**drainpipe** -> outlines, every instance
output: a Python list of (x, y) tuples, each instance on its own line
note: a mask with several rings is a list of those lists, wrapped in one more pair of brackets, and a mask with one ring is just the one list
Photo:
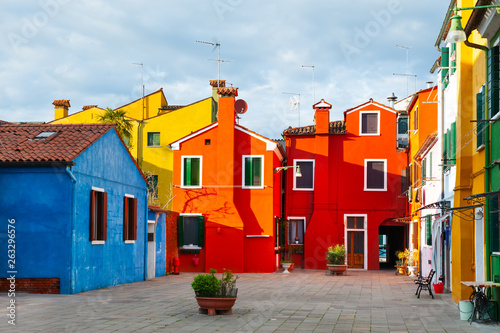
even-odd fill
[(145, 210), (144, 208), (145, 216), (145, 225), (144, 229), (145, 229), (144, 246), (144, 279), (142, 280), (146, 281), (147, 280), (148, 252), (148, 200), (147, 189), (143, 192), (145, 192)]
[(65, 170), (71, 180), (71, 208), (70, 221), (71, 243), (70, 264), (69, 288), (70, 294), (74, 294), (74, 263), (75, 259), (74, 257), (75, 253), (75, 249), (73, 249), (75, 242), (74, 217), (76, 210), (75, 203), (76, 205), (75, 194), (75, 188), (77, 180), (72, 172), (70, 167), (67, 165)]

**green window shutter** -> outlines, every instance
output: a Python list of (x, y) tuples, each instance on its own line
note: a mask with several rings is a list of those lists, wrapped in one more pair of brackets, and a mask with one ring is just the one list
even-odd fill
[[(451, 59), (452, 56), (456, 49), (456, 44), (452, 42), (449, 55)], [(450, 67), (456, 67), (456, 53), (455, 56), (455, 60), (452, 60), (450, 62)], [(455, 73), (456, 69), (457, 68), (451, 68), (450, 70), (450, 74), (451, 74)]]
[(183, 216), (179, 216), (178, 219), (178, 228), (177, 232), (178, 238), (178, 247), (182, 247), (184, 244), (183, 220)]
[(253, 169), (253, 163), (252, 158), (248, 157), (245, 157), (245, 186), (249, 186), (253, 185), (252, 181)]
[(190, 158), (185, 158), (184, 161), (184, 185), (186, 186), (190, 186), (192, 182), (192, 159)]
[(421, 174), (421, 178), (422, 186), (425, 185), (426, 181), (425, 182), (426, 172), (426, 159), (423, 159), (422, 161)]
[(430, 152), (429, 161), (429, 177), (432, 178), (432, 171), (433, 167), (432, 160), (432, 152)]
[(488, 112), (488, 116), (490, 119), (498, 113), (499, 109), (499, 91), (500, 87), (499, 82), (500, 77), (499, 50), (499, 45), (491, 48), (488, 52), (487, 66), (488, 70), (487, 75), (488, 94), (487, 98)]
[(447, 47), (442, 47), (441, 50), (441, 67), (445, 67), (441, 69), (441, 81), (444, 89), (447, 87), (448, 83), (448, 75), (449, 69), (446, 67), (449, 67), (449, 48)]
[(432, 245), (432, 215), (428, 215), (426, 216), (425, 229), (425, 233), (426, 245)]
[[(484, 92), (483, 92), (476, 94), (476, 120), (484, 120)], [(478, 148), (484, 144), (484, 132), (483, 134), (485, 124), (482, 122), (477, 122), (477, 131), (476, 142), (477, 140), (476, 148)]]
[(200, 247), (204, 247), (205, 237), (205, 221), (204, 216), (199, 216), (198, 227), (198, 246)]
[(450, 134), (451, 132), (451, 137), (449, 137), (450, 145), (450, 158), (452, 159), (451, 164), (456, 164), (456, 122), (453, 122), (451, 125)]

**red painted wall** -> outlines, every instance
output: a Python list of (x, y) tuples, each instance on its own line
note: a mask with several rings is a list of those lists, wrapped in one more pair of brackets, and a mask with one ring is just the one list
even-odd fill
[[(406, 201), (398, 197), (401, 193), (401, 171), (406, 167), (406, 154), (396, 152), (397, 132), (396, 111), (374, 102), (370, 102), (345, 112), (346, 134), (286, 135), (288, 165), (293, 165), (294, 159), (315, 159), (315, 183), (314, 191), (293, 191), (293, 173), (287, 174), (287, 209), (286, 216), (306, 217), (306, 226), (304, 253), (305, 268), (316, 269), (324, 269), (326, 264), (325, 255), (328, 246), (339, 243), (344, 245), (344, 223), (346, 214), (365, 215), (367, 220), (365, 252), (367, 259), (365, 269), (378, 269), (378, 229), (381, 224), (389, 219), (404, 216)], [(364, 191), (365, 159), (387, 159), (387, 191)], [(380, 135), (372, 136), (359, 136), (361, 111), (380, 111)], [(324, 132), (325, 123), (329, 118), (324, 116), (326, 110), (316, 110), (317, 129)]]

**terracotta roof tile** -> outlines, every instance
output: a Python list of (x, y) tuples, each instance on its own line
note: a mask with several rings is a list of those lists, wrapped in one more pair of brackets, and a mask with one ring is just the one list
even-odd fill
[(217, 90), (217, 94), (221, 96), (229, 97), (234, 96), (238, 96), (238, 87), (219, 87)]
[[(218, 80), (210, 80), (210, 86), (215, 87), (213, 88), (217, 87)], [(219, 87), (225, 87), (226, 80), (219, 80)]]
[[(283, 136), (292, 135), (314, 135), (316, 132), (316, 125), (310, 125), (308, 126), (292, 128), (291, 127), (283, 131)], [(329, 134), (347, 134), (345, 125), (345, 121), (334, 121), (329, 123)]]
[(99, 105), (87, 105), (83, 106), (82, 110), (84, 111), (98, 106)]
[(62, 99), (58, 99), (60, 100), (54, 100), (54, 102), (52, 104), (55, 106), (62, 106), (71, 107), (70, 102), (70, 100)]
[(0, 127), (0, 162), (21, 162), (19, 163), (31, 162), (35, 163), (40, 162), (44, 163), (49, 162), (71, 162), (86, 149), (100, 138), (107, 132), (114, 127), (114, 124), (44, 124), (40, 125), (26, 124), (19, 125), (5, 124)]

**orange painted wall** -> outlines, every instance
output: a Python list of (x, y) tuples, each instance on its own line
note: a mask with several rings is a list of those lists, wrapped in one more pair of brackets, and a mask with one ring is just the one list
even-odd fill
[[(218, 100), (220, 104), (218, 125), (180, 144), (180, 149), (174, 151), (174, 192), (173, 209), (181, 213), (202, 213), (205, 217), (205, 226), (206, 234), (205, 245), (198, 256), (201, 260), (199, 266), (193, 266), (191, 259), (194, 255), (181, 255), (181, 271), (207, 271), (212, 267), (218, 270), (229, 269), (235, 272), (274, 272), (276, 268), (276, 257), (274, 253), (274, 216), (281, 216), (281, 178), (273, 173), (274, 168), (280, 166), (280, 160), (273, 150), (267, 150), (267, 144), (261, 136), (248, 134), (246, 129), (234, 124), (234, 97), (222, 97)], [(264, 189), (242, 189), (242, 163), (243, 155), (264, 155)], [(202, 176), (202, 189), (186, 189), (180, 188), (181, 157), (185, 155), (203, 155)], [(205, 145), (206, 140), (210, 140), (210, 145)]]

